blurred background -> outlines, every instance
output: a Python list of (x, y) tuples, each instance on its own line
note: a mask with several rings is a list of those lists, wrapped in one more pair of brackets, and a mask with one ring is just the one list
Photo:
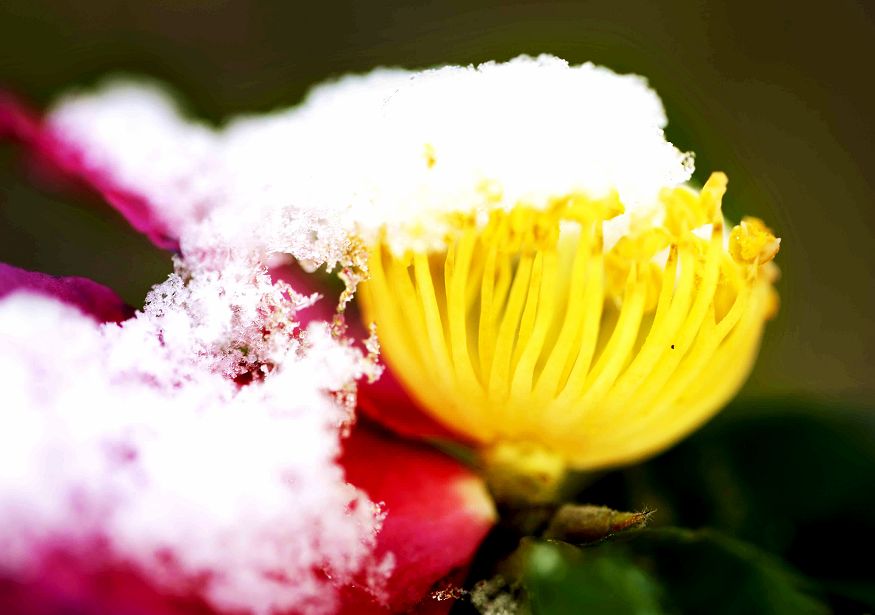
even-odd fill
[[(553, 53), (575, 63), (590, 61), (646, 76), (666, 102), (670, 139), (681, 149), (695, 151), (700, 183), (715, 169), (727, 172), (731, 181), (725, 211), (735, 220), (745, 213), (763, 218), (784, 240), (777, 262), (783, 271), (780, 314), (767, 330), (762, 355), (743, 396), (801, 395), (818, 399), (866, 402), (875, 390), (875, 191), (872, 170), (875, 163), (875, 91), (868, 71), (875, 54), (875, 3), (846, 0), (806, 4), (747, 0), (670, 3), (645, 1), (535, 2), (489, 2), (465, 0), (434, 2), (267, 3), (223, 1), (6, 0), (0, 4), (0, 85), (42, 108), (68, 88), (92, 84), (107, 74), (122, 72), (151, 75), (174, 86), (193, 114), (216, 122), (244, 111), (262, 111), (297, 103), (311, 85), (330, 77), (383, 65), (414, 67), (508, 59), (521, 53)], [(169, 271), (169, 259), (131, 231), (109, 208), (29, 183), (14, 150), (7, 145), (0, 148), (0, 260), (26, 268), (92, 277), (118, 290), (132, 305), (141, 305), (146, 290)]]
[[(769, 557), (780, 556), (817, 585), (802, 585), (841, 613), (875, 609), (873, 559), (857, 546), (875, 536), (875, 402), (875, 93), (870, 70), (875, 56), (875, 2), (788, 3), (762, 0), (530, 2), (495, 1), (302, 3), (187, 0), (5, 0), (0, 3), (0, 85), (42, 109), (68, 88), (92, 85), (107, 75), (121, 72), (152, 76), (175, 87), (191, 114), (218, 123), (230, 115), (293, 105), (318, 81), (383, 65), (413, 68), (509, 59), (519, 54), (553, 53), (575, 63), (589, 61), (646, 76), (662, 97), (669, 117), (669, 137), (680, 149), (696, 151), (698, 183), (718, 169), (731, 178), (724, 211), (736, 221), (745, 213), (763, 218), (782, 238), (779, 316), (768, 327), (756, 370), (735, 403), (705, 429), (652, 462), (600, 477), (580, 497), (619, 508), (657, 508), (656, 526), (710, 527), (723, 534), (655, 535), (625, 552), (607, 554), (604, 566), (576, 566), (574, 554), (561, 574), (532, 572), (531, 585), (559, 602), (539, 608), (539, 612), (603, 612), (606, 599), (650, 596), (641, 580), (654, 571), (679, 612), (809, 613), (795, 578)], [(55, 274), (88, 276), (117, 290), (131, 304), (140, 307), (147, 289), (170, 272), (170, 260), (95, 197), (56, 189), (33, 180), (19, 151), (0, 143), (0, 261)], [(605, 599), (604, 588), (620, 588)]]

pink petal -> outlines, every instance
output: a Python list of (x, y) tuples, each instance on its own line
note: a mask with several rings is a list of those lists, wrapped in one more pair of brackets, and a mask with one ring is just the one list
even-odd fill
[(0, 138), (9, 137), (20, 141), (29, 142), (35, 139), (40, 130), (39, 122), (37, 115), (20, 103), (13, 97), (7, 93), (0, 91)]
[(100, 322), (120, 322), (132, 316), (134, 310), (125, 304), (112, 290), (87, 278), (77, 277), (58, 277), (36, 272), (27, 271), (0, 262), (0, 299), (16, 291), (26, 291), (52, 297), (76, 308)]
[(120, 185), (105, 171), (89, 166), (83, 153), (75, 143), (67, 142), (54, 133), (38, 115), (9, 94), (0, 91), (0, 138), (8, 137), (20, 142), (27, 147), (47, 173), (59, 172), (82, 183), (87, 188), (97, 193), (122, 214), (133, 227), (147, 236), (159, 247), (175, 251), (178, 246), (178, 237), (145, 195), (138, 194)]
[(210, 615), (216, 613), (201, 600), (168, 595), (158, 590), (133, 568), (122, 564), (103, 564), (95, 566), (96, 561), (85, 561), (62, 551), (46, 555), (41, 569), (29, 579), (16, 581), (0, 578), (0, 612), (11, 615), (52, 615), (58, 613), (75, 613), (79, 615)]
[(386, 602), (381, 606), (372, 603), (369, 611), (361, 605), (367, 596), (362, 591), (348, 590), (344, 613), (373, 613), (402, 612), (416, 606), (417, 612), (440, 612), (449, 606), (450, 601), (439, 602), (429, 594), (444, 587), (442, 582), (458, 579), (467, 569), (476, 550), (494, 523), (495, 511), (482, 481), (460, 463), (432, 449), (393, 437), (386, 433), (359, 425), (345, 443), (341, 463), (346, 469), (348, 481), (367, 492), (373, 501), (385, 503), (386, 519), (378, 538), (377, 557), (393, 554), (395, 565), (386, 587)]
[(388, 367), (379, 379), (373, 383), (362, 382), (359, 386), (358, 407), (366, 416), (403, 436), (414, 438), (448, 440), (465, 443), (466, 438), (444, 426), (423, 411)]

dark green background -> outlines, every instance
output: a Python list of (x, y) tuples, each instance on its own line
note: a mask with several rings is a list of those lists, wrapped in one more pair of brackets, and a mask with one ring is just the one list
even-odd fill
[[(782, 310), (767, 332), (762, 355), (744, 396), (802, 394), (826, 400), (869, 401), (873, 396), (875, 284), (873, 156), (875, 92), (870, 78), (875, 51), (875, 3), (840, 1), (818, 4), (718, 0), (713, 2), (543, 2), (349, 3), (140, 2), (9, 0), (0, 4), (0, 84), (42, 106), (71, 85), (88, 84), (114, 71), (144, 73), (167, 81), (183, 94), (193, 113), (215, 120), (240, 111), (265, 110), (297, 102), (309, 85), (333, 75), (385, 65), (413, 67), (507, 59), (520, 53), (552, 52), (576, 63), (588, 60), (647, 76), (663, 97), (670, 117), (670, 137), (679, 147), (696, 151), (699, 181), (713, 170), (725, 170), (731, 179), (726, 211), (735, 219), (746, 213), (762, 217), (784, 238), (780, 255)], [(24, 166), (9, 146), (0, 149), (0, 260), (55, 273), (87, 275), (117, 288), (130, 303), (140, 304), (146, 289), (169, 271), (169, 259), (127, 229), (119, 217), (97, 203), (35, 186), (23, 177)]]
[[(10, 0), (0, 3), (0, 84), (42, 108), (70, 86), (88, 85), (113, 72), (146, 74), (164, 80), (180, 92), (192, 113), (217, 122), (237, 112), (267, 110), (296, 103), (310, 85), (329, 77), (382, 65), (414, 67), (508, 59), (520, 53), (552, 52), (573, 62), (591, 61), (647, 76), (666, 102), (672, 142), (697, 153), (697, 181), (720, 169), (731, 177), (725, 210), (735, 220), (748, 213), (764, 218), (782, 237), (781, 313), (769, 326), (754, 374), (733, 407), (696, 435), (648, 463), (599, 477), (580, 499), (624, 509), (655, 508), (654, 534), (604, 550), (568, 555), (557, 571), (528, 578), (537, 613), (578, 613), (585, 604), (641, 615), (668, 601), (669, 612), (774, 613), (798, 615), (811, 597), (826, 599), (837, 612), (858, 613), (875, 605), (871, 554), (861, 548), (875, 535), (872, 488), (875, 477), (875, 247), (875, 188), (873, 184), (875, 3), (838, 0), (820, 5), (724, 0), (709, 2), (545, 2), (347, 3), (142, 2)], [(116, 289), (132, 304), (141, 305), (146, 290), (170, 271), (169, 256), (153, 247), (96, 197), (52, 188), (28, 178), (28, 167), (13, 146), (0, 145), (0, 261), (58, 274), (87, 275)], [(666, 526), (712, 529), (686, 534)]]

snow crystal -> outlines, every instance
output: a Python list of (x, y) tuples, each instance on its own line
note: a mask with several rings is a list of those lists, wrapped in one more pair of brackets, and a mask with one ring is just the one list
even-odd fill
[[(619, 75), (591, 64), (573, 66), (553, 56), (520, 57), (509, 62), (463, 67), (452, 66), (420, 72), (379, 69), (367, 75), (348, 77), (317, 87), (300, 106), (264, 116), (243, 117), (208, 135), (202, 126), (184, 123), (153, 90), (128, 84), (113, 86), (101, 93), (65, 100), (54, 112), (51, 122), (123, 181), (175, 216), (190, 215), (198, 203), (209, 201), (213, 222), (193, 231), (187, 242), (190, 249), (206, 245), (286, 252), (312, 264), (342, 262), (354, 235), (369, 242), (381, 227), (388, 226), (394, 247), (437, 247), (445, 233), (445, 212), (508, 208), (520, 202), (542, 207), (550, 198), (580, 191), (596, 197), (616, 188), (629, 211), (654, 205), (660, 189), (687, 182), (692, 172), (692, 157), (677, 150), (663, 135), (666, 119), (660, 100), (641, 77)], [(171, 157), (157, 166), (151, 163), (164, 152)], [(175, 199), (184, 205), (173, 211)]]
[[(257, 350), (276, 364), (257, 385), (240, 388), (212, 365), (222, 345), (232, 346), (246, 339), (246, 328), (232, 325), (257, 303), (232, 297), (224, 307), (200, 308), (211, 299), (196, 288), (184, 290), (189, 306), (180, 308), (180, 285), (176, 279), (156, 290), (149, 309), (121, 325), (98, 325), (72, 308), (43, 297), (18, 292), (0, 301), (0, 370), (5, 380), (0, 426), (0, 572), (20, 575), (39, 567), (41, 554), (59, 541), (86, 549), (93, 539), (104, 539), (114, 556), (133, 563), (169, 592), (185, 591), (193, 579), (207, 578), (203, 596), (218, 609), (269, 613), (294, 607), (317, 613), (332, 611), (335, 597), (320, 569), (340, 584), (368, 571), (369, 561), (381, 515), (365, 495), (346, 484), (335, 459), (339, 451), (338, 428), (349, 418), (347, 409), (336, 403), (330, 393), (354, 379), (361, 370), (361, 355), (336, 341), (325, 324), (314, 323), (280, 358), (278, 348)], [(235, 303), (244, 307), (238, 315), (227, 307)], [(193, 349), (185, 346), (184, 337), (194, 336)]]

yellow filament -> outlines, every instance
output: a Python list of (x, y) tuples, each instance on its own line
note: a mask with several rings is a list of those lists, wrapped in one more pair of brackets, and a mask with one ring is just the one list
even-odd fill
[(447, 316), (449, 323), (451, 353), (456, 379), (465, 390), (474, 390), (477, 383), (468, 349), (467, 338), (466, 307), (467, 309), (466, 289), (467, 281), (475, 237), (472, 231), (468, 230), (460, 241), (457, 250), (450, 250), (455, 257), (447, 259), (445, 272), (447, 304)]
[[(652, 370), (665, 348), (670, 345), (670, 341), (676, 330), (676, 326), (679, 322), (679, 312), (680, 302), (672, 303), (671, 298), (677, 271), (678, 249), (673, 245), (662, 276), (660, 293), (652, 326), (643, 345), (632, 362), (615, 384), (611, 401), (612, 408), (622, 407)], [(672, 322), (671, 326), (666, 326), (666, 322)]]
[[(485, 224), (470, 216), (457, 216), (444, 253), (395, 255), (380, 239), (370, 250), (369, 277), (360, 294), (366, 320), (376, 322), (386, 361), (427, 412), (488, 450), (542, 450), (576, 468), (597, 468), (638, 459), (662, 449), (707, 419), (736, 390), (750, 369), (764, 322), (774, 304), (770, 263), (780, 243), (759, 220), (747, 219), (732, 231), (729, 248), (724, 246), (720, 201), (726, 186), (725, 176), (716, 173), (699, 193), (684, 187), (663, 193), (664, 224), (630, 232), (606, 253), (603, 247), (602, 222), (624, 211), (616, 195), (596, 200), (577, 194), (555, 199), (545, 211), (521, 204), (507, 212), (494, 211)], [(710, 238), (702, 239), (692, 231), (704, 224), (711, 224)], [(665, 248), (663, 261), (655, 256)]]
[(510, 361), (520, 316), (528, 289), (529, 280), (533, 259), (531, 255), (523, 255), (517, 270), (498, 333), (498, 340), (494, 351), (492, 368), (489, 380), (489, 395), (491, 400), (502, 403), (506, 397), (509, 381)]
[(557, 254), (553, 251), (549, 251), (543, 257), (540, 289), (538, 298), (537, 317), (531, 333), (524, 342), (521, 335), (517, 344), (521, 354), (516, 366), (515, 373), (511, 388), (511, 395), (516, 398), (527, 396), (531, 393), (535, 365), (540, 355), (548, 332), (552, 324), (555, 297), (554, 290), (557, 284)]
[(644, 421), (633, 430), (625, 431), (614, 439), (605, 441), (606, 448), (598, 458), (581, 455), (579, 462), (584, 465), (611, 465), (638, 460), (651, 454), (680, 438), (710, 417), (713, 408), (719, 408), (735, 392), (749, 372), (759, 341), (763, 323), (762, 312), (766, 288), (757, 288), (754, 292), (756, 299), (749, 303), (740, 321), (717, 351), (711, 361), (701, 373), (701, 379), (685, 392), (678, 402), (683, 404), (684, 412), (670, 414), (664, 413), (660, 421)]
[(591, 228), (581, 229), (571, 271), (570, 287), (562, 326), (558, 334), (556, 344), (549, 356), (537, 383), (534, 397), (538, 406), (542, 406), (556, 394), (563, 371), (568, 362), (572, 349), (579, 346), (580, 333), (584, 321), (581, 317), (586, 281), (592, 279), (587, 274), (588, 259), (591, 249), (590, 236)]
[(578, 350), (572, 362), (566, 363), (565, 384), (562, 392), (558, 393), (557, 397), (562, 396), (565, 391), (577, 391), (582, 388), (593, 357), (600, 330), (600, 325), (604, 303), (604, 256), (600, 249), (601, 243), (601, 236), (599, 232), (598, 239), (599, 250), (589, 263), (587, 284), (580, 313), (581, 325), (581, 337), (575, 346)]
[(541, 300), (541, 294), (544, 269), (544, 254), (539, 252), (534, 259), (526, 296), (526, 302), (514, 344), (514, 351), (511, 366), (512, 371), (516, 366), (522, 352), (528, 343), (533, 331), (538, 310), (538, 305)]
[(567, 405), (571, 408), (568, 414), (567, 422), (575, 422), (583, 413), (593, 410), (611, 385), (622, 367), (629, 354), (637, 336), (646, 297), (646, 281), (637, 277), (637, 267), (633, 267), (628, 280), (622, 308), (613, 332), (598, 361), (580, 391), (567, 389), (556, 398), (559, 405)]

